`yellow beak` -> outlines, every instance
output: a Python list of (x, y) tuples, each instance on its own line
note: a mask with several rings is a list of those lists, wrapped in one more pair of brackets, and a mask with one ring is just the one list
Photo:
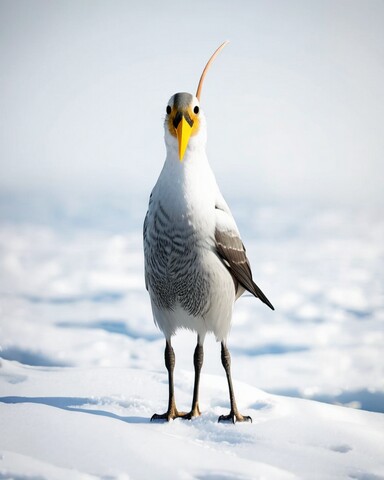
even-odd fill
[(178, 125), (176, 131), (178, 141), (179, 151), (179, 157), (180, 161), (182, 161), (192, 132), (192, 128), (183, 116), (182, 116), (181, 120)]

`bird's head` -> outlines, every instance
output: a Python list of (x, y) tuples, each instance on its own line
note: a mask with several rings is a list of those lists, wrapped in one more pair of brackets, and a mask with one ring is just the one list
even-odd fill
[(193, 147), (200, 145), (205, 145), (206, 137), (206, 130), (205, 117), (200, 107), (200, 99), (203, 82), (206, 74), (210, 66), (220, 51), (224, 48), (228, 41), (226, 41), (214, 52), (205, 67), (201, 76), (196, 94), (196, 96), (185, 92), (177, 93), (171, 97), (166, 107), (165, 130), (165, 138), (167, 145), (176, 147), (177, 145), (179, 160), (182, 161), (188, 146)]
[(203, 113), (200, 109), (199, 100), (190, 93), (182, 92), (174, 94), (170, 99), (166, 108), (165, 131), (166, 144), (173, 145), (178, 149), (178, 154), (180, 161), (182, 161), (186, 150), (189, 143), (201, 143), (205, 144), (205, 119)]

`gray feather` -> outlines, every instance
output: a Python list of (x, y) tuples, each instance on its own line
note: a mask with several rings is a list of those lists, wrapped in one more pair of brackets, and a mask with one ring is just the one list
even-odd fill
[(216, 247), (218, 253), (224, 262), (230, 272), (235, 280), (235, 288), (237, 289), (236, 280), (247, 290), (267, 305), (273, 310), (275, 310), (273, 306), (265, 295), (253, 280), (249, 261), (247, 257), (245, 248), (239, 236), (233, 231), (221, 231), (216, 229), (215, 233)]

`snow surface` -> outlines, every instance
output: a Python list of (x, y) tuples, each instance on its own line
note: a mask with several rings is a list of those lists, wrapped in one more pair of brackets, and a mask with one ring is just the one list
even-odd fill
[[(249, 385), (236, 382), (236, 388), (242, 410), (253, 417), (253, 424), (222, 425), (217, 423), (217, 418), (227, 407), (227, 389), (223, 378), (204, 374), (202, 384), (204, 414), (196, 420), (188, 421), (177, 420), (168, 424), (151, 424), (148, 419), (154, 411), (161, 411), (166, 403), (166, 378), (164, 374), (141, 369), (80, 367), (70, 368), (36, 367), (23, 366), (15, 362), (3, 361), (1, 380), (1, 451), (0, 470), (1, 478), (72, 478), (144, 478), (227, 479), (274, 478), (278, 479), (303, 478), (347, 478), (372, 479), (384, 474), (383, 448), (384, 440), (384, 415), (303, 400), (271, 395)], [(181, 405), (188, 406), (193, 378), (192, 372), (183, 372), (176, 377), (176, 396)]]
[[(382, 212), (364, 209), (324, 210), (273, 207), (252, 209), (239, 202), (231, 204), (253, 267), (255, 279), (277, 308), (274, 313), (252, 297), (244, 297), (237, 303), (229, 342), (237, 400), (242, 413), (253, 416), (253, 424), (218, 425), (217, 416), (227, 412), (229, 404), (226, 381), (220, 361), (220, 347), (211, 336), (206, 339), (201, 391), (202, 417), (189, 421), (177, 420), (169, 424), (149, 423), (152, 413), (165, 411), (167, 400), (167, 379), (163, 359), (164, 339), (154, 326), (143, 280), (143, 264), (140, 222), (123, 212), (113, 228), (102, 223), (65, 227), (59, 222), (48, 223), (3, 221), (0, 227), (0, 346), (0, 478), (30, 479), (99, 478), (105, 479), (178, 478), (193, 479), (304, 478), (345, 478), (365, 480), (384, 479), (384, 365), (382, 353), (384, 334), (384, 293), (383, 289), (384, 227)], [(192, 397), (194, 335), (182, 331), (174, 339), (176, 358), (175, 386), (178, 408), (188, 410)]]

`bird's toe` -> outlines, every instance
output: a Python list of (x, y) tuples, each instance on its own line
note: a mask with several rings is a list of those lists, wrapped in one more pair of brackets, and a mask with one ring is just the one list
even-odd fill
[(151, 418), (151, 422), (156, 421), (165, 421), (170, 422), (168, 421), (173, 420), (176, 418), (184, 418), (185, 415), (188, 415), (184, 412), (180, 412), (175, 409), (171, 409), (173, 410), (168, 411), (163, 414), (157, 414), (155, 413)]
[(169, 421), (170, 419), (167, 413), (167, 412), (163, 414), (156, 414), (155, 412), (151, 418), (151, 422), (156, 421)]
[(252, 419), (250, 416), (246, 416), (241, 414), (237, 412), (231, 412), (227, 415), (221, 415), (218, 420), (219, 423), (231, 423), (235, 424), (237, 422), (248, 422), (252, 423)]
[(186, 420), (190, 420), (193, 418), (199, 417), (201, 414), (201, 413), (198, 407), (194, 408), (190, 411), (191, 412), (186, 413), (181, 417)]

